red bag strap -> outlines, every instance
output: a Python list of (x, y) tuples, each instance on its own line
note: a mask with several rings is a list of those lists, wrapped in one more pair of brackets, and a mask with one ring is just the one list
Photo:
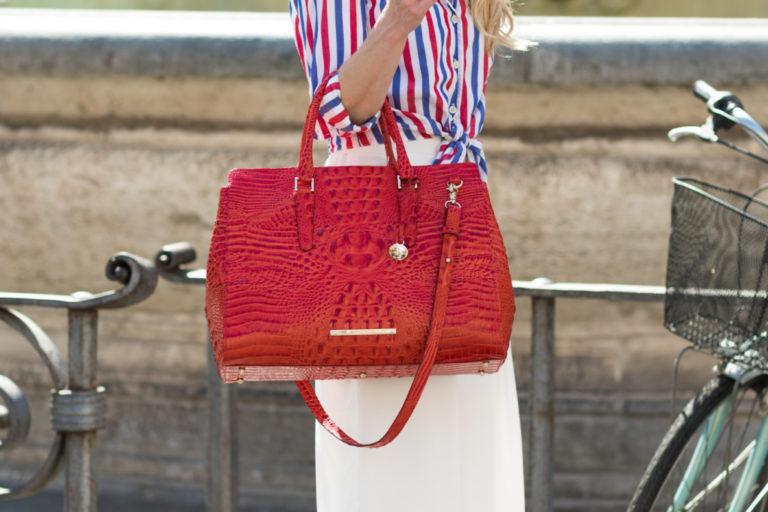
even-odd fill
[[(458, 239), (461, 207), (458, 203), (449, 201), (445, 203), (447, 209), (443, 233), (443, 241), (431, 323), (423, 357), (400, 411), (387, 431), (379, 440), (371, 443), (360, 443), (345, 433), (329, 416), (321, 404), (309, 381), (297, 381), (296, 385), (310, 410), (319, 423), (336, 438), (352, 446), (373, 448), (385, 446), (397, 437), (411, 416), (421, 396), (434, 364), (444, 324), (450, 283), (454, 261), (454, 251), (456, 240)], [(451, 180), (453, 184), (459, 186), (458, 180)]]

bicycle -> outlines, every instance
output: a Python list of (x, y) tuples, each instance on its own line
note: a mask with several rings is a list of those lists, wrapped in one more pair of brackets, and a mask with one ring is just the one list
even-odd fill
[[(765, 186), (750, 196), (689, 178), (675, 178), (665, 301), (665, 327), (693, 343), (688, 347), (717, 357), (719, 374), (704, 386), (677, 416), (658, 447), (639, 484), (628, 508), (629, 512), (665, 511), (672, 512), (693, 510), (708, 511), (751, 512), (768, 510), (768, 465), (765, 461), (768, 450), (768, 204), (755, 197)], [(710, 114), (703, 126), (674, 128), (668, 134), (672, 142), (683, 136), (694, 136), (706, 142), (721, 144), (768, 164), (768, 159), (720, 138), (717, 132), (737, 126), (746, 131), (764, 151), (768, 151), (768, 135), (746, 111), (741, 101), (728, 91), (718, 91), (702, 80), (694, 83), (694, 94), (706, 103)]]

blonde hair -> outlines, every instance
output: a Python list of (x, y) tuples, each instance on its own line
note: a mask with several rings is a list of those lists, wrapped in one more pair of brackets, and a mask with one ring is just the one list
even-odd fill
[(513, 50), (526, 50), (537, 45), (533, 42), (513, 37), (512, 32), (514, 28), (514, 17), (512, 3), (508, 0), (470, 0), (470, 7), (471, 14), (476, 26), (485, 36), (485, 48), (487, 53), (492, 54), (499, 45)]

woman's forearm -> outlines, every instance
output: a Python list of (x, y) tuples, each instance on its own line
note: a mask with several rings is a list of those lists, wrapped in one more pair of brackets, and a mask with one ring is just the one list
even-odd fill
[(376, 30), (381, 26), (377, 23), (374, 29), (357, 52), (344, 62), (339, 71), (340, 92), (342, 103), (353, 123), (361, 124), (378, 112), (381, 107), (397, 67), (405, 45), (407, 34), (403, 37), (398, 29)]
[(387, 5), (363, 44), (339, 69), (339, 78), (341, 101), (351, 120), (356, 124), (361, 124), (377, 113), (381, 108), (404, 49), (408, 35), (418, 26), (428, 9), (434, 4), (436, 0), (391, 0)]

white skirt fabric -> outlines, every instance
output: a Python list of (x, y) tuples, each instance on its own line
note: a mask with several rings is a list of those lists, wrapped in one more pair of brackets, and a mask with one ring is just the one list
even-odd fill
[[(337, 440), (316, 423), (316, 479), (318, 512), (478, 512), (524, 512), (523, 464), (519, 415), (513, 365), (510, 356), (498, 373), (486, 375), (431, 376), (412, 417), (398, 438), (385, 447), (372, 449), (351, 447)], [(316, 391), (331, 418), (352, 437), (363, 442), (374, 442), (386, 431), (400, 409), (411, 383), (411, 378), (317, 381)], [(382, 145), (336, 152), (330, 155), (326, 165), (386, 164), (386, 158)], [(440, 139), (405, 141), (407, 152), (413, 165), (430, 165), (440, 146)]]

